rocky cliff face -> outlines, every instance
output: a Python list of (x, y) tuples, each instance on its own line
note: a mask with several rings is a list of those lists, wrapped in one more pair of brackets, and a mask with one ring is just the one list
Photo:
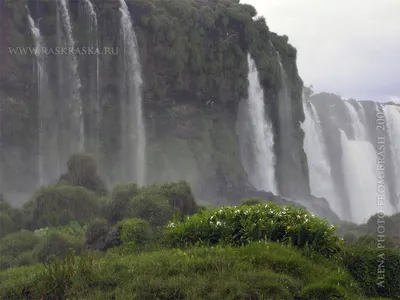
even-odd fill
[[(247, 52), (254, 57), (264, 91), (266, 108), (273, 125), (275, 135), (276, 175), (280, 192), (282, 196), (308, 198), (310, 193), (308, 178), (307, 159), (303, 149), (303, 132), (299, 124), (304, 120), (301, 95), (303, 84), (297, 72), (295, 48), (288, 44), (288, 39), (270, 32), (263, 18), (255, 18), (256, 12), (252, 6), (240, 4), (238, 0), (170, 1), (148, 0), (127, 0), (138, 40), (144, 85), (144, 105), (148, 150), (148, 183), (184, 179), (191, 184), (196, 195), (204, 199), (219, 199), (223, 202), (227, 200), (228, 191), (250, 187), (240, 160), (239, 149), (235, 126), (239, 101), (247, 96)], [(37, 156), (37, 98), (36, 79), (32, 72), (34, 55), (16, 56), (9, 53), (8, 46), (33, 46), (32, 38), (28, 28), (26, 3), (34, 20), (40, 20), (39, 26), (48, 46), (54, 46), (57, 38), (55, 1), (33, 0), (1, 1), (1, 24), (0, 31), (1, 49), (0, 86), (2, 151), (1, 156), (3, 174), (9, 174), (3, 181), (3, 190), (29, 192), (36, 186), (37, 169), (35, 163)], [(100, 55), (101, 130), (102, 144), (100, 155), (102, 175), (109, 182), (113, 181), (112, 174), (113, 162), (118, 155), (116, 148), (120, 140), (119, 131), (118, 74), (120, 67), (117, 55)], [(92, 0), (98, 17), (100, 50), (106, 47), (119, 48), (119, 1)], [(279, 56), (286, 74), (291, 106), (291, 146), (289, 160), (281, 156), (278, 97), (282, 87), (281, 73), (279, 69)], [(85, 19), (80, 1), (70, 1), (69, 6), (77, 46), (84, 46), (88, 38), (83, 29)], [(58, 79), (56, 57), (49, 55), (48, 62), (53, 96), (56, 103)], [(79, 71), (83, 86), (82, 93), (85, 100), (90, 60), (85, 56), (79, 56)]]

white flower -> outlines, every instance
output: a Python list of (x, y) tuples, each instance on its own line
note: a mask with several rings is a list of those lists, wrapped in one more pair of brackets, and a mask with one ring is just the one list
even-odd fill
[(170, 224), (169, 223), (167, 227), (170, 228), (174, 228), (175, 226), (175, 225), (172, 221)]

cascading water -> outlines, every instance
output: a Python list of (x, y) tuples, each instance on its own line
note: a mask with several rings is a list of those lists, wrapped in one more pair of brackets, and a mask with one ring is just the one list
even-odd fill
[(400, 211), (400, 180), (399, 182), (400, 174), (400, 111), (399, 107), (392, 105), (388, 105), (384, 107), (385, 118), (386, 117), (388, 137), (389, 137), (389, 145), (393, 162), (395, 177), (396, 179), (397, 177), (395, 189), (396, 193), (395, 200), (397, 204), (397, 210)]
[(366, 140), (367, 138), (367, 133), (366, 129), (364, 125), (365, 123), (361, 121), (360, 115), (356, 110), (353, 105), (352, 106), (349, 102), (345, 101), (345, 103), (350, 119), (353, 131), (355, 141), (356, 140)]
[(280, 56), (278, 52), (277, 53), (280, 70), (281, 84), (281, 88), (279, 94), (278, 100), (279, 120), (279, 127), (280, 141), (283, 160), (287, 162), (291, 160), (291, 154), (290, 149), (292, 149), (292, 140), (291, 135), (293, 131), (292, 124), (292, 106), (291, 99), (287, 82), (287, 75), (284, 69)]
[(304, 142), (304, 149), (307, 155), (309, 171), (311, 193), (316, 196), (325, 198), (328, 202), (331, 208), (339, 217), (343, 219), (344, 212), (335, 189), (335, 186), (331, 171), (330, 163), (318, 115), (312, 103), (303, 100), (303, 107), (305, 114), (305, 120), (302, 124), (302, 128), (305, 133)]
[[(354, 136), (354, 140), (350, 140), (345, 133), (341, 131), (341, 135), (342, 151), (343, 155), (342, 160), (342, 168), (345, 176), (347, 189), (350, 201), (350, 205), (352, 221), (360, 223), (366, 221), (370, 216), (379, 212), (382, 208), (377, 206), (376, 195), (376, 190), (378, 181), (376, 168), (377, 162), (377, 154), (374, 146), (369, 141), (365, 121), (361, 114), (357, 112), (353, 105), (347, 102), (345, 103), (353, 130)], [(388, 203), (383, 210), (388, 214), (392, 213), (394, 208)], [(385, 181), (385, 197), (389, 200), (389, 195), (387, 185)]]
[(100, 126), (101, 110), (99, 94), (99, 57), (98, 42), (99, 44), (98, 35), (98, 22), (96, 13), (92, 3), (88, 0), (84, 0), (84, 10), (85, 10), (88, 32), (88, 43), (89, 49), (94, 50), (95, 56), (91, 55), (88, 57), (89, 71), (88, 78), (89, 76), (89, 87), (88, 100), (84, 105), (86, 113), (85, 117), (86, 121), (85, 132), (86, 133), (85, 138), (86, 144), (84, 148), (92, 152), (99, 153), (100, 141)]
[(237, 126), (242, 163), (252, 185), (259, 190), (269, 191), (276, 193), (277, 191), (275, 177), (275, 160), (273, 148), (273, 134), (272, 127), (266, 115), (264, 104), (264, 93), (259, 81), (258, 72), (254, 61), (248, 54), (248, 64), (249, 68), (248, 79), (249, 84), (248, 91), (248, 99), (242, 100), (239, 105), (239, 110)]
[(376, 203), (376, 184), (377, 180), (375, 175), (376, 163), (376, 153), (374, 148), (370, 143), (365, 141), (349, 140), (345, 132), (340, 129), (342, 152), (342, 167), (350, 201), (350, 213), (352, 221), (358, 223), (366, 222), (370, 216), (378, 212), (378, 207)]
[(122, 180), (132, 180), (140, 185), (144, 185), (146, 181), (146, 141), (142, 107), (142, 87), (141, 68), (139, 60), (139, 54), (137, 41), (129, 11), (127, 6), (125, 0), (120, 0), (120, 13), (121, 11), (120, 25), (123, 53), (121, 57), (120, 101), (121, 123), (121, 149), (120, 166), (122, 174)]
[(55, 150), (52, 146), (50, 137), (47, 129), (49, 117), (49, 98), (47, 94), (49, 90), (48, 79), (48, 75), (45, 68), (45, 58), (43, 54), (44, 42), (39, 29), (30, 15), (28, 13), (28, 20), (31, 32), (33, 36), (35, 46), (36, 64), (37, 85), (38, 99), (38, 170), (39, 178), (38, 182), (39, 186), (47, 184), (52, 177), (50, 173), (52, 160), (51, 159), (52, 155), (50, 152)]
[[(61, 129), (63, 133), (60, 137), (62, 139), (61, 144), (61, 156), (64, 164), (69, 155), (73, 152), (84, 151), (84, 130), (83, 107), (82, 100), (80, 94), (81, 83), (78, 71), (78, 64), (76, 56), (71, 52), (66, 55), (59, 55), (61, 61), (59, 66), (60, 70), (59, 87), (60, 98), (67, 103), (67, 107), (62, 108), (66, 111), (60, 112), (63, 117), (63, 123)], [(71, 20), (70, 19), (68, 6), (66, 0), (57, 0), (58, 16), (58, 26), (60, 26), (58, 33), (62, 35), (58, 39), (59, 47), (66, 47), (69, 49), (75, 49), (75, 42), (73, 37)]]

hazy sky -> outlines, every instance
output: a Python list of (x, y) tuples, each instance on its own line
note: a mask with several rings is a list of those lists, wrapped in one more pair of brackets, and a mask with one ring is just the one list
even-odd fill
[(281, 35), (285, 34), (289, 36), (289, 42), (298, 49), (298, 68), (305, 85), (313, 85), (316, 92), (323, 91), (337, 93), (344, 97), (352, 97), (358, 100), (367, 100), (386, 101), (391, 99), (400, 102), (400, 0), (252, 0), (241, 0), (241, 2), (253, 5), (257, 10), (259, 14), (265, 17), (270, 30)]

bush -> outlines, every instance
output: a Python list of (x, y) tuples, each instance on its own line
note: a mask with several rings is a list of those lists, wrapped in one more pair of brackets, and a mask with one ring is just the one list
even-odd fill
[(153, 233), (152, 228), (148, 222), (144, 220), (136, 218), (131, 219), (123, 220), (117, 226), (121, 242), (124, 243), (131, 243), (139, 245), (145, 244), (150, 241), (153, 237)]
[(16, 225), (10, 216), (6, 215), (4, 212), (0, 212), (0, 238), (1, 238), (6, 235), (15, 231), (16, 229)]
[(166, 231), (166, 237), (168, 242), (174, 246), (180, 246), (199, 243), (209, 245), (220, 243), (225, 243), (235, 245), (245, 245), (252, 241), (269, 240), (293, 245), (300, 248), (307, 246), (316, 251), (329, 257), (341, 251), (343, 243), (335, 233), (335, 226), (331, 226), (328, 222), (308, 213), (302, 209), (297, 209), (293, 207), (282, 207), (272, 203), (267, 205), (261, 204), (249, 206), (230, 207), (222, 207), (210, 212), (204, 211), (189, 217), (180, 222), (171, 222)]
[(93, 256), (88, 251), (81, 254), (77, 261), (73, 251), (69, 250), (67, 254), (63, 259), (55, 258), (49, 262), (41, 273), (37, 275), (37, 284), (32, 288), (32, 292), (34, 299), (77, 299), (76, 294), (69, 295), (68, 290), (73, 286), (75, 290), (74, 292), (79, 294), (90, 289), (88, 284), (93, 276)]
[(343, 238), (346, 244), (347, 245), (351, 245), (355, 243), (357, 239), (357, 237), (355, 233), (351, 232), (346, 232), (348, 233), (344, 234)]
[(167, 224), (169, 220), (173, 217), (175, 211), (167, 199), (159, 195), (151, 196), (145, 193), (141, 193), (133, 198), (130, 202), (128, 206), (128, 212), (129, 216), (145, 220), (149, 222), (153, 226), (161, 226)]
[(59, 185), (66, 185), (78, 186), (83, 187), (99, 195), (103, 195), (107, 194), (106, 186), (97, 174), (97, 165), (95, 160), (92, 156), (85, 154), (73, 154), (69, 159), (67, 163), (68, 170), (67, 174), (62, 175), (59, 181)]
[(27, 266), (32, 265), (39, 262), (33, 250), (32, 251), (26, 252), (19, 255), (16, 259), (15, 265), (18, 266)]
[(35, 250), (38, 257), (42, 262), (46, 262), (51, 256), (63, 257), (67, 255), (71, 248), (75, 253), (80, 253), (83, 249), (83, 239), (79, 238), (75, 238), (67, 235), (56, 232), (53, 232), (47, 236), (44, 241), (39, 244)]
[(242, 201), (242, 205), (249, 205), (247, 206), (262, 204), (262, 201), (258, 198), (249, 198), (249, 199)]
[(199, 210), (192, 192), (190, 187), (188, 183), (184, 181), (180, 181), (175, 183), (169, 183), (160, 185), (160, 191), (163, 196), (167, 198), (172, 207), (178, 211), (184, 214), (191, 214), (195, 213)]
[(95, 242), (100, 238), (105, 236), (110, 231), (111, 227), (111, 226), (107, 220), (103, 218), (98, 218), (89, 224), (85, 234), (86, 240), (85, 244), (91, 244)]
[[(344, 264), (350, 273), (363, 289), (366, 295), (372, 297), (387, 297), (393, 299), (400, 299), (400, 273), (397, 271), (400, 270), (400, 253), (393, 249), (385, 249), (369, 248), (354, 246), (346, 250), (343, 254), (343, 260)], [(384, 287), (380, 287), (377, 283), (381, 281), (378, 277), (378, 275), (384, 276), (383, 283)], [(383, 273), (378, 273), (380, 269)]]
[(0, 238), (8, 234), (18, 230), (22, 228), (22, 219), (20, 210), (13, 207), (7, 202), (6, 202), (1, 194), (0, 195)]
[(15, 259), (12, 257), (8, 256), (4, 256), (0, 255), (0, 270), (3, 270), (8, 269), (15, 266)]
[(133, 183), (121, 183), (117, 184), (113, 187), (111, 196), (112, 198), (112, 205), (111, 220), (114, 222), (121, 220), (125, 217), (128, 203), (132, 198), (138, 194), (139, 190), (138, 186)]
[(63, 186), (57, 187), (42, 187), (36, 194), (33, 200), (33, 206), (32, 227), (36, 228), (65, 225), (72, 221), (83, 223), (87, 222), (99, 213), (99, 204), (97, 201), (95, 194), (81, 187)]
[(301, 295), (304, 299), (311, 300), (325, 300), (342, 299), (346, 299), (346, 291), (342, 288), (340, 286), (327, 283), (323, 281), (322, 282), (314, 283), (309, 285), (304, 288), (301, 294)]
[(40, 238), (36, 236), (31, 232), (26, 230), (21, 230), (21, 231), (9, 234), (4, 237), (0, 240), (0, 255), (4, 256), (8, 256), (13, 258), (17, 258), (21, 254), (25, 252), (32, 251), (36, 245), (40, 242)]

